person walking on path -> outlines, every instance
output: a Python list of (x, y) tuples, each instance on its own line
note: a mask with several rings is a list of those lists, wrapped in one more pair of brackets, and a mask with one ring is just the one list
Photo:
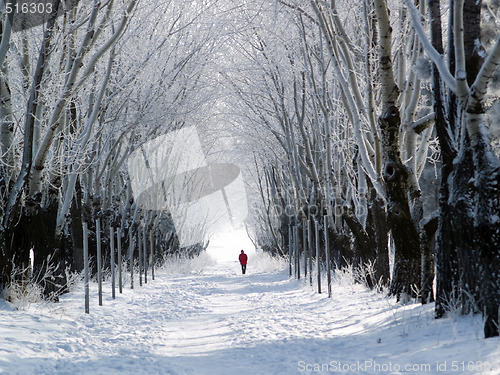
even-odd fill
[(242, 274), (244, 274), (246, 273), (246, 269), (248, 257), (247, 256), (244, 252), (244, 250), (241, 250), (241, 252), (239, 256), (239, 260), (241, 265), (242, 270)]

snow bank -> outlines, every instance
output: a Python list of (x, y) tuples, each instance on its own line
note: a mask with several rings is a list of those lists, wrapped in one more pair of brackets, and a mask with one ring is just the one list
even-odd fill
[(200, 274), (206, 267), (214, 265), (216, 262), (210, 255), (205, 252), (201, 252), (199, 256), (193, 258), (189, 258), (182, 256), (170, 256), (165, 258), (161, 267), (160, 270), (164, 271), (165, 274), (171, 275), (192, 274), (190, 273)]
[(261, 250), (257, 250), (255, 253), (250, 255), (249, 260), (248, 272), (263, 273), (273, 273), (281, 271), (285, 269), (288, 264), (286, 259), (277, 257), (273, 257), (266, 253)]

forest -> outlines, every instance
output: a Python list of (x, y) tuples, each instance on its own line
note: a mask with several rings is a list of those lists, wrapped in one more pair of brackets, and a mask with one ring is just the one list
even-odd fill
[[(483, 314), (485, 338), (499, 335), (500, 295), (500, 70), (500, 3), (496, 0), (256, 0), (118, 0), (64, 1), (1, 0), (0, 28), (0, 289), (31, 278), (42, 285), (47, 296), (64, 292), (68, 272), (80, 272), (84, 266), (84, 228), (88, 228), (89, 254), (94, 258), (102, 245), (104, 267), (115, 265), (111, 244), (121, 241), (124, 259), (142, 243), (151, 250), (149, 261), (155, 263), (175, 254), (198, 255), (209, 243), (210, 227), (201, 214), (199, 227), (204, 233), (202, 241), (184, 246), (177, 236), (183, 223), (174, 225), (172, 211), (141, 206), (133, 190), (129, 159), (143, 155), (145, 168), (149, 167), (144, 145), (174, 132), (194, 126), (210, 162), (232, 161), (241, 169), (249, 204), (246, 227), (256, 245), (275, 256), (288, 257), (292, 276), (312, 275), (312, 267), (326, 267), (328, 273), (349, 265), (357, 269), (358, 281), (396, 297), (401, 303), (414, 298), (423, 304), (435, 302), (435, 318), (442, 318), (452, 305), (465, 314)], [(175, 172), (174, 158), (161, 167)], [(174, 189), (169, 181), (162, 181), (166, 189)]]

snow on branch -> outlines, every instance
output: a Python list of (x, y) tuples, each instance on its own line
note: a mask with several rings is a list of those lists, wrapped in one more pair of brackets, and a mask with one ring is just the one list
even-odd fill
[[(359, 112), (360, 108), (357, 104), (356, 97), (352, 94), (352, 90), (356, 88), (357, 84), (349, 85), (340, 68), (340, 62), (338, 58), (338, 53), (335, 49), (336, 43), (336, 39), (332, 31), (329, 27), (325, 14), (315, 2), (311, 2), (312, 7), (318, 18), (320, 29), (328, 42), (327, 45), (339, 87), (343, 93), (343, 99), (347, 103), (346, 107), (352, 115), (352, 123), (354, 130), (354, 134), (359, 148), (359, 152), (365, 171), (376, 188), (379, 188), (379, 176), (370, 158), (367, 148), (367, 143), (362, 133), (360, 125), (362, 121)], [(377, 189), (381, 191), (382, 189)]]
[(425, 32), (420, 20), (420, 13), (411, 1), (405, 0), (405, 4), (407, 5), (409, 11), (413, 26), (425, 51), (432, 61), (436, 66), (442, 78), (450, 90), (456, 93), (457, 89), (456, 81), (454, 76), (450, 72), (447, 66), (443, 57), (432, 45), (430, 41)]
[(433, 112), (431, 113), (426, 115), (415, 121), (411, 123), (410, 128), (413, 131), (418, 134), (420, 134), (426, 129), (434, 122), (435, 118), (435, 113)]
[(117, 29), (109, 39), (92, 57), (89, 62), (87, 67), (81, 79), (75, 87), (80, 87), (83, 83), (90, 76), (101, 57), (113, 46), (122, 35), (131, 16), (132, 12), (136, 5), (138, 0), (132, 0), (129, 4), (126, 10), (123, 14), (120, 22)]
[(493, 75), (497, 68), (500, 63), (500, 34), (499, 34), (493, 47), (488, 56), (484, 62), (476, 78), (470, 89), (470, 94), (475, 100), (480, 101), (483, 99), (486, 92), (488, 83), (490, 83)]
[(464, 33), (463, 16), (464, 0), (459, 0), (455, 2), (454, 13), (454, 31), (455, 39), (454, 43), (455, 47), (455, 53), (456, 65), (455, 74), (457, 86), (457, 91), (456, 93), (459, 98), (466, 98), (469, 93), (469, 89), (467, 81), (465, 49), (464, 44)]
[[(3, 29), (1, 33), (0, 46), (0, 66), (2, 66), (8, 51), (10, 47), (10, 39), (12, 31), (12, 25), (14, 16), (14, 12), (10, 12), (1, 22), (2, 22)], [(1, 17), (4, 15), (5, 11), (6, 10), (2, 9)]]
[(310, 14), (304, 9), (301, 7), (295, 4), (291, 4), (286, 1), (280, 0), (279, 3), (286, 7), (287, 7), (298, 12), (303, 16), (305, 16), (310, 21), (315, 24), (318, 24), (318, 21)]

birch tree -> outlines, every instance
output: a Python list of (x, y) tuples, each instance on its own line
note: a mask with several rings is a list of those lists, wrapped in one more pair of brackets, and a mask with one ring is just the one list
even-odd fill
[(436, 122), (443, 162), (440, 203), (441, 209), (438, 238), (437, 267), (438, 271), (437, 288), (436, 317), (442, 317), (450, 301), (457, 299), (461, 301), (464, 313), (476, 307), (483, 313), (485, 321), (484, 331), (485, 337), (498, 336), (499, 286), (499, 222), (499, 161), (492, 148), (491, 134), (486, 129), (488, 101), (492, 100), (488, 90), (500, 60), (500, 38), (497, 33), (486, 51), (482, 33), (481, 16), (482, 2), (468, 1), (449, 2), (448, 41), (448, 51), (444, 51), (444, 36), (440, 2), (429, 1), (430, 38), (426, 35), (417, 11), (411, 2), (407, 2), (412, 17), (413, 25), (423, 43), (426, 52), (433, 65), (434, 105), (439, 116)]

